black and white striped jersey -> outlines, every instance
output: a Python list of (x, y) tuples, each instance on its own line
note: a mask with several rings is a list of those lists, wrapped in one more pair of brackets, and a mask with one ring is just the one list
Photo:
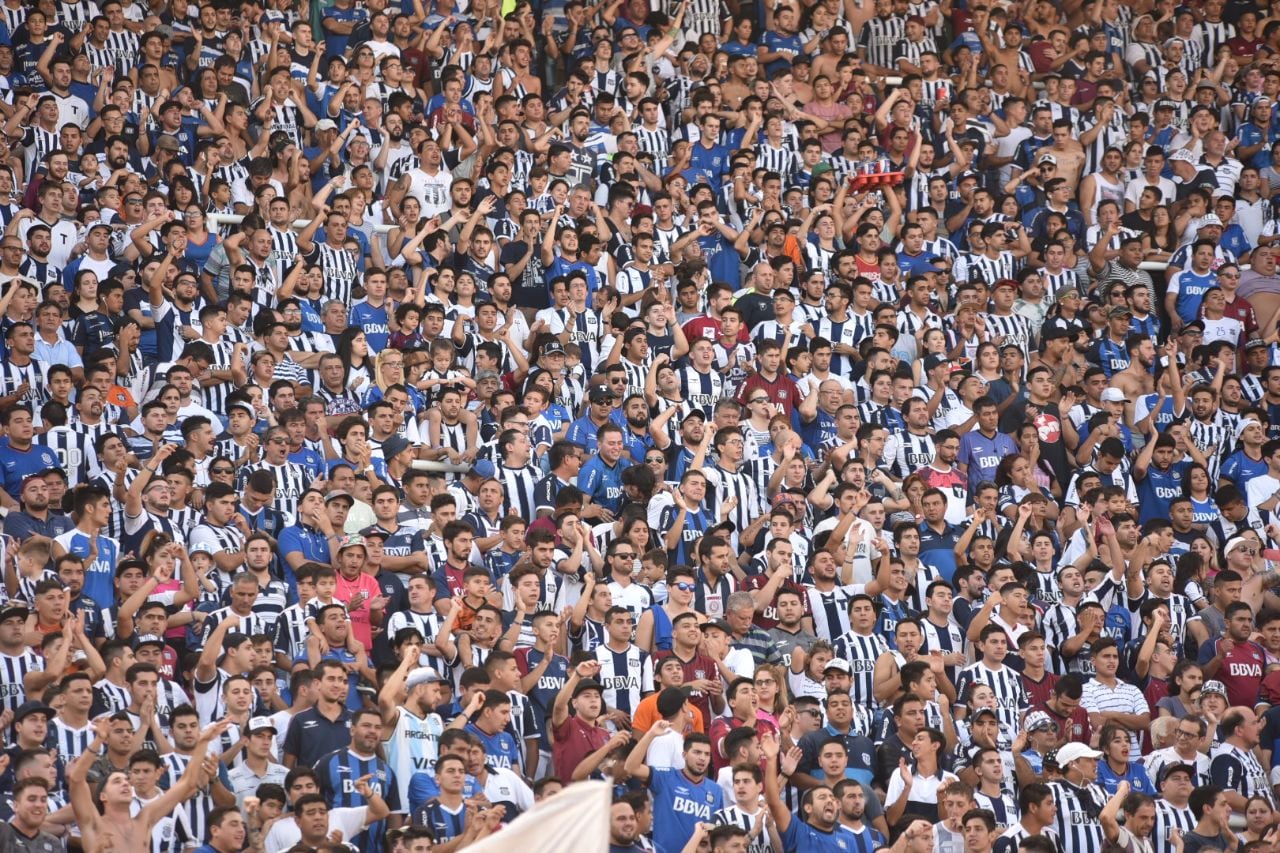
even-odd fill
[(1062, 853), (1102, 853), (1105, 840), (1098, 816), (1108, 797), (1099, 785), (1093, 783), (1081, 789), (1060, 779), (1048, 782), (1056, 807), (1056, 819), (1053, 827)]
[(1015, 799), (1003, 791), (996, 795), (987, 794), (979, 790), (974, 790), (974, 797), (977, 808), (989, 810), (995, 818), (997, 832), (1003, 832), (1008, 828), (1018, 823), (1020, 819), (1020, 813)]
[(895, 67), (895, 60), (899, 44), (905, 40), (905, 19), (897, 15), (881, 16), (877, 15), (866, 21), (858, 40), (858, 48), (865, 61), (877, 66), (889, 68)]
[(757, 834), (754, 828), (766, 818), (767, 810), (762, 806), (754, 813), (747, 812), (735, 804), (717, 811), (712, 815), (711, 824), (718, 826), (735, 826), (748, 833), (747, 853), (773, 853), (769, 832), (761, 830)]
[[(918, 43), (905, 38), (895, 45), (895, 67), (897, 60), (904, 60), (914, 66), (919, 66), (922, 54), (926, 52), (938, 52), (932, 36), (926, 35)], [(930, 107), (937, 101), (936, 94), (933, 99), (926, 101), (922, 98), (923, 102)], [(930, 81), (935, 92), (937, 88), (936, 83), (942, 81)], [(930, 91), (926, 90), (922, 94), (928, 96)]]
[(654, 690), (652, 657), (632, 643), (622, 652), (615, 652), (605, 643), (594, 649), (596, 660), (602, 665), (596, 679), (604, 689), (603, 698), (608, 707), (633, 715), (637, 709), (642, 697)]
[(277, 282), (283, 282), (292, 266), (298, 253), (297, 233), (288, 228), (280, 229), (268, 224), (268, 230), (271, 236), (272, 244), (272, 249), (266, 262), (274, 269)]
[(273, 647), (277, 653), (285, 654), (291, 662), (304, 652), (310, 632), (305, 623), (310, 611), (301, 602), (284, 608), (275, 619)]
[(352, 300), (352, 290), (359, 278), (358, 258), (344, 248), (331, 246), (326, 243), (315, 243), (313, 250), (304, 257), (308, 264), (318, 264), (322, 269), (324, 281), (324, 298), (331, 300), (337, 300), (349, 305)]
[(785, 184), (792, 174), (800, 169), (800, 159), (795, 152), (785, 147), (774, 147), (765, 141), (756, 146), (756, 166), (779, 174)]
[(94, 716), (109, 715), (126, 709), (132, 701), (130, 692), (126, 686), (115, 684), (104, 678), (94, 684)]
[(68, 479), (68, 487), (73, 488), (88, 480), (88, 466), (92, 460), (96, 466), (96, 456), (92, 449), (90, 438), (84, 433), (70, 426), (59, 426), (50, 429), (33, 437), (34, 443), (47, 447), (57, 456)]
[(515, 468), (503, 464), (498, 467), (497, 478), (502, 483), (504, 492), (504, 513), (514, 509), (520, 517), (533, 520), (536, 516), (535, 488), (542, 475), (540, 471), (532, 465)]
[(832, 642), (835, 657), (848, 661), (851, 671), (852, 682), (850, 692), (855, 706), (875, 707), (877, 703), (873, 688), (873, 681), (875, 662), (883, 654), (887, 654), (889, 650), (886, 640), (877, 633), (863, 635), (848, 631), (835, 638)]
[(1198, 35), (1201, 48), (1201, 57), (1215, 57), (1219, 48), (1237, 35), (1235, 26), (1225, 21), (1212, 22), (1208, 21), (1201, 21), (1193, 28), (1193, 36)]
[[(174, 813), (179, 824), (176, 831), (194, 842), (208, 837), (208, 817), (214, 808), (214, 804), (211, 795), (198, 790), (193, 796), (179, 804)], [(178, 782), (190, 763), (191, 756), (172, 752), (161, 756), (166, 776), (166, 787), (171, 787)]]
[[(725, 20), (731, 17), (729, 10), (722, 0), (692, 0), (685, 11), (683, 22), (683, 29), (686, 37), (696, 41), (702, 34), (710, 34), (720, 38)], [(666, 5), (668, 15), (674, 15), (681, 4), (667, 0)]]
[(836, 585), (829, 591), (824, 592), (812, 587), (806, 589), (814, 625), (814, 631), (817, 636), (830, 642), (849, 631), (848, 602), (853, 595), (860, 591), (861, 587), (854, 585), (846, 586)]
[(727, 520), (732, 521), (738, 531), (743, 531), (758, 517), (767, 510), (763, 495), (757, 488), (756, 483), (744, 467), (734, 472), (727, 470), (717, 465), (704, 467), (713, 499), (709, 502), (711, 511), (719, 517), (720, 510), (730, 498), (737, 502)]
[(1176, 849), (1171, 839), (1173, 830), (1177, 830), (1184, 834), (1193, 831), (1197, 821), (1189, 805), (1177, 806), (1162, 797), (1156, 799), (1156, 814), (1155, 823), (1150, 838), (1155, 853), (1174, 853)]
[(1032, 340), (1031, 322), (1024, 316), (1020, 314), (999, 315), (988, 313), (983, 318), (991, 340), (999, 346), (1003, 346), (1011, 343), (1020, 347), (1023, 352), (1025, 358), (1029, 358)]
[(963, 693), (968, 684), (976, 682), (988, 685), (995, 694), (997, 706), (996, 711), (1001, 725), (1011, 732), (1019, 731), (1021, 715), (1029, 708), (1029, 701), (1019, 673), (1010, 667), (1004, 665), (998, 670), (991, 669), (982, 660), (978, 662), (962, 669), (958, 675), (956, 687), (958, 695)]
[(108, 32), (106, 39), (102, 45), (96, 45), (90, 37), (83, 42), (83, 50), (93, 70), (113, 69), (117, 77), (127, 76), (137, 54), (139, 40), (138, 35), (127, 30)]
[(701, 410), (709, 422), (712, 417), (715, 404), (724, 396), (724, 381), (720, 374), (713, 371), (702, 373), (691, 365), (687, 365), (678, 373), (682, 398), (694, 409)]
[(665, 170), (670, 156), (671, 135), (667, 128), (660, 126), (651, 130), (640, 123), (634, 126), (632, 130), (636, 137), (638, 148), (640, 152), (652, 155), (654, 159), (655, 172), (660, 173)]
[(189, 550), (193, 552), (203, 550), (210, 554), (231, 553), (241, 553), (243, 550), (245, 535), (236, 527), (214, 525), (206, 517), (202, 517), (199, 523), (192, 527), (188, 538)]
[(907, 431), (899, 434), (896, 452), (893, 463), (893, 470), (900, 478), (904, 478), (930, 464), (936, 455), (934, 437), (928, 433), (918, 434)]
[(14, 710), (26, 700), (26, 696), (23, 682), (26, 675), (31, 672), (44, 672), (43, 659), (28, 647), (17, 655), (0, 654), (0, 692), (0, 710)]
[(68, 2), (64, 1), (57, 4), (56, 8), (58, 23), (64, 26), (71, 32), (79, 32), (96, 17), (101, 15), (99, 5), (93, 0), (74, 0), (74, 2)]
[(20, 4), (17, 8), (12, 8), (6, 3), (0, 5), (0, 13), (3, 17), (1, 19), (11, 35), (20, 27), (25, 23), (28, 9), (25, 3)]
[(275, 481), (275, 493), (271, 506), (284, 517), (286, 526), (292, 525), (296, 519), (299, 501), (312, 482), (313, 476), (310, 470), (296, 463), (286, 461), (283, 465), (274, 465), (265, 461), (247, 464), (240, 469), (237, 481), (242, 490), (252, 474), (260, 470), (270, 471)]
[(55, 716), (50, 722), (47, 742), (57, 750), (60, 757), (65, 761), (72, 760), (87, 750), (94, 736), (93, 727), (91, 721), (81, 728), (70, 727), (61, 717)]

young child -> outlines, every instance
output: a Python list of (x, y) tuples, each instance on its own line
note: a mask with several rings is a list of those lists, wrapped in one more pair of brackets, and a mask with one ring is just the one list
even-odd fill
[(12, 560), (6, 560), (5, 583), (6, 592), (10, 598), (31, 605), (35, 604), (36, 588), (40, 581), (50, 578), (56, 579), (56, 574), (48, 568), (51, 555), (50, 540), (44, 537), (34, 536), (21, 544), (16, 551), (8, 551), (12, 546), (11, 540), (5, 539), (6, 550), (12, 555)]

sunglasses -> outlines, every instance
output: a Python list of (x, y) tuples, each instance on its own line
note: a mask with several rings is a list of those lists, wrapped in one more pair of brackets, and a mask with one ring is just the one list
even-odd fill
[(673, 586), (677, 589), (684, 592), (694, 591), (697, 587), (695, 585), (687, 582), (678, 582)]
[(211, 474), (220, 475), (229, 475), (234, 474), (234, 468), (215, 468), (211, 470)]

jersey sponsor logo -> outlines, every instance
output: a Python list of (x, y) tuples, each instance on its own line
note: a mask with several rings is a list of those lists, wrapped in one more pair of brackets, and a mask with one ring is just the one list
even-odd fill
[(637, 676), (613, 676), (600, 679), (602, 685), (606, 690), (610, 689), (617, 690), (638, 690), (640, 687), (640, 678)]
[(1233, 662), (1228, 662), (1228, 671), (1230, 675), (1247, 678), (1262, 678), (1262, 668), (1261, 664), (1245, 664)]
[[(708, 804), (696, 802), (690, 799), (683, 797), (676, 797), (673, 802), (671, 807), (673, 812), (679, 814), (690, 815), (703, 820), (709, 820), (711, 816), (711, 810)], [(706, 795), (710, 799), (711, 795)]]

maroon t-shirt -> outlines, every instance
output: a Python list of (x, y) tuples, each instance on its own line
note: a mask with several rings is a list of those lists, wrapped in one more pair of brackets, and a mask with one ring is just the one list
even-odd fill
[(571, 779), (574, 769), (589, 755), (604, 746), (611, 737), (611, 733), (607, 728), (586, 723), (572, 713), (559, 727), (553, 727), (553, 765), (557, 776), (562, 779)]
[[(1233, 649), (1223, 659), (1215, 677), (1225, 686), (1229, 705), (1253, 707), (1258, 702), (1261, 683), (1263, 677), (1266, 658), (1265, 651), (1254, 642), (1236, 642)], [(1213, 651), (1209, 658), (1216, 654), (1222, 639), (1212, 641)]]
[[(696, 680), (709, 679), (717, 681), (720, 677), (716, 662), (708, 656), (696, 655), (688, 661), (681, 659), (683, 671), (683, 683), (687, 685)], [(701, 691), (691, 689), (689, 701), (702, 712), (703, 720), (709, 722), (716, 718), (712, 712), (708, 696)], [(655, 672), (660, 661), (669, 656), (673, 656), (674, 652), (659, 652), (654, 657), (654, 666)]]

